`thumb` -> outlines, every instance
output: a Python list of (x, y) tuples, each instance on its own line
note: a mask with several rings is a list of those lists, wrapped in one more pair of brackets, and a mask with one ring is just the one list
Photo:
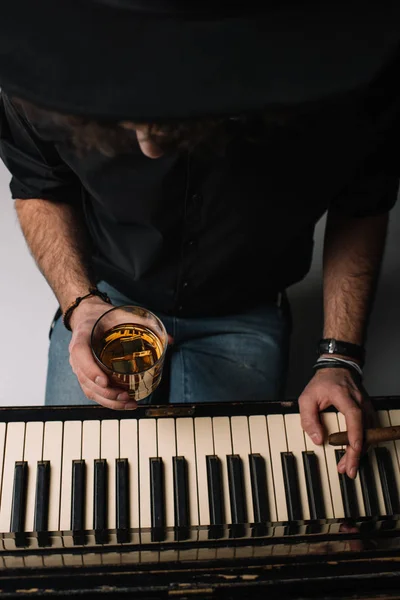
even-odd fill
[(301, 424), (304, 431), (305, 431), (315, 444), (322, 444), (324, 436), (323, 435), (323, 429), (319, 417), (319, 408), (317, 402), (313, 398), (308, 396), (299, 398), (301, 420)]

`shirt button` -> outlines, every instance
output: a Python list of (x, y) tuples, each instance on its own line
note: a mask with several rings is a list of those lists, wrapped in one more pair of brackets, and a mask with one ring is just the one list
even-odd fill
[(188, 241), (187, 244), (189, 247), (193, 247), (195, 243), (196, 242), (192, 239)]
[(188, 287), (188, 282), (186, 281), (184, 282), (183, 282), (182, 286), (184, 289)]

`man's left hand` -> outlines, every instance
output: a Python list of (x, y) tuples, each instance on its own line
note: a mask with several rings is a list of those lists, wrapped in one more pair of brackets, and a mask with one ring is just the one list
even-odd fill
[(302, 427), (315, 444), (322, 444), (324, 440), (324, 432), (319, 417), (319, 412), (332, 405), (344, 415), (349, 439), (349, 444), (344, 455), (338, 464), (338, 472), (347, 474), (351, 479), (356, 477), (359, 462), (363, 449), (363, 433), (364, 427), (373, 425), (373, 409), (368, 397), (362, 386), (357, 386), (349, 370), (342, 368), (328, 368), (317, 371), (299, 398), (299, 402)]

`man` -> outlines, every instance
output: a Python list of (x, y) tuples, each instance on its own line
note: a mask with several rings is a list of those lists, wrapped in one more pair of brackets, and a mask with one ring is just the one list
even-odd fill
[(271, 400), (283, 398), (291, 322), (284, 290), (305, 276), (310, 266), (314, 225), (328, 209), (324, 265), (324, 332), (315, 373), (300, 399), (302, 426), (316, 444), (324, 437), (317, 413), (331, 404), (345, 415), (350, 443), (338, 469), (355, 478), (363, 441), (363, 426), (368, 410), (360, 382), (367, 321), (383, 251), (389, 212), (396, 200), (399, 173), (389, 144), (397, 139), (400, 109), (397, 85), (399, 32), (391, 29), (399, 9), (380, 4), (365, 10), (361, 20), (357, 1), (341, 9), (325, 6), (323, 15), (316, 6), (258, 10), (249, 3), (224, 15), (221, 9), (194, 2), (189, 10), (179, 3), (159, 2), (151, 8), (144, 2), (104, 0), (75, 4), (18, 1), (4, 11), (0, 33), (1, 157), (13, 176), (10, 184), (21, 226), (35, 260), (57, 296), (67, 329), (58, 317), (51, 336), (46, 404), (79, 404), (95, 402), (112, 409), (136, 408), (125, 392), (112, 385), (92, 359), (89, 334), (97, 318), (110, 308), (105, 292), (114, 304), (142, 304), (161, 317), (170, 336), (168, 401), (179, 402)]

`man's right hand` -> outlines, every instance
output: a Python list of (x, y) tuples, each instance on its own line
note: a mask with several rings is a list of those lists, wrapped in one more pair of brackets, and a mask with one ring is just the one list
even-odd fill
[(130, 399), (127, 391), (122, 388), (111, 384), (106, 374), (100, 369), (93, 356), (90, 343), (92, 329), (97, 319), (112, 307), (98, 297), (94, 296), (82, 301), (72, 313), (70, 323), (72, 330), (72, 337), (69, 347), (71, 367), (79, 382), (83, 391), (88, 399), (92, 400), (107, 408), (118, 410), (133, 409), (137, 407), (137, 402)]

